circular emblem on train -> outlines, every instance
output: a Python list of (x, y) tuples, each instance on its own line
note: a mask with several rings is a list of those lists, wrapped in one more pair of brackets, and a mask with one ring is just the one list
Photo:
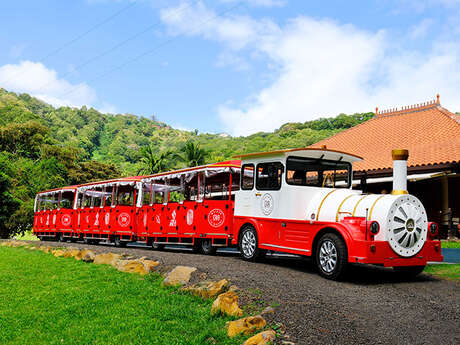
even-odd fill
[(124, 212), (120, 214), (118, 218), (118, 222), (120, 226), (125, 227), (129, 225), (130, 221), (130, 215), (128, 213)]
[(261, 205), (262, 211), (264, 215), (269, 215), (272, 213), (274, 206), (274, 202), (273, 198), (270, 194), (266, 193), (267, 194), (264, 194), (261, 200)]
[(63, 226), (69, 226), (71, 222), (71, 218), (70, 215), (66, 214), (64, 214), (61, 218), (61, 222)]
[(105, 224), (108, 225), (110, 220), (110, 213), (106, 213), (104, 219), (105, 217)]
[(187, 212), (186, 219), (187, 225), (189, 225), (189, 226), (193, 224), (193, 222), (194, 214), (193, 209), (189, 209)]
[(219, 209), (214, 209), (210, 211), (208, 217), (208, 222), (211, 226), (216, 228), (222, 226), (225, 220), (225, 215), (223, 211)]

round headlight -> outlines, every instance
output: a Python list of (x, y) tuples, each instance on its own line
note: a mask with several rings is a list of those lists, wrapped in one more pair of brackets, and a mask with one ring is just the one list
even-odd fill
[(371, 222), (369, 229), (370, 227), (370, 232), (374, 235), (376, 235), (379, 231), (379, 227), (380, 229), (379, 223), (375, 221)]
[(431, 234), (431, 235), (435, 235), (437, 233), (438, 227), (436, 223), (431, 223), (429, 229), (429, 230)]

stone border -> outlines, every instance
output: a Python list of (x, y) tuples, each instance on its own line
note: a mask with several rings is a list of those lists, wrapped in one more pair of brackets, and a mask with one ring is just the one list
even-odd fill
[[(214, 299), (211, 309), (211, 315), (226, 315), (241, 318), (226, 323), (227, 335), (231, 337), (242, 335), (248, 336), (265, 328), (267, 324), (262, 315), (275, 312), (272, 307), (267, 307), (259, 315), (243, 317), (243, 312), (238, 303), (237, 287), (232, 285), (225, 279), (218, 281), (203, 280), (192, 285), (188, 285), (193, 273), (197, 271), (196, 267), (178, 265), (171, 269), (163, 267), (163, 271), (159, 261), (150, 260), (145, 257), (138, 258), (125, 254), (106, 253), (98, 254), (91, 250), (74, 247), (65, 247), (43, 246), (15, 240), (11, 241), (0, 241), (0, 246), (25, 248), (31, 250), (39, 250), (47, 254), (51, 254), (56, 257), (71, 258), (89, 263), (110, 265), (119, 271), (144, 275), (155, 272), (165, 277), (161, 285), (178, 287), (182, 290), (205, 299)], [(265, 345), (272, 344), (278, 335), (271, 328), (255, 334), (245, 341), (242, 345)], [(282, 343), (294, 345), (294, 343), (282, 341)]]

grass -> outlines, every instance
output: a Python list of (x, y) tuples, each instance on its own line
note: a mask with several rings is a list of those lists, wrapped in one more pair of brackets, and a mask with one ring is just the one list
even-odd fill
[(436, 277), (460, 282), (460, 264), (436, 264), (434, 265), (429, 265), (425, 268), (424, 273), (427, 273), (432, 275)]
[(33, 251), (23, 248), (0, 247), (0, 344), (181, 344), (242, 344), (242, 337), (228, 338), (226, 334), (225, 323), (229, 318), (209, 315), (212, 301), (206, 301), (175, 288), (161, 287), (161, 276), (154, 274), (143, 276), (119, 272), (110, 266), (87, 264), (73, 259), (57, 258), (39, 251)]
[(34, 236), (32, 231), (27, 231), (20, 235), (15, 236), (16, 241), (17, 240), (28, 241), (39, 241), (39, 240), (35, 235)]
[(442, 241), (441, 243), (441, 247), (444, 248), (456, 248), (460, 249), (460, 241)]

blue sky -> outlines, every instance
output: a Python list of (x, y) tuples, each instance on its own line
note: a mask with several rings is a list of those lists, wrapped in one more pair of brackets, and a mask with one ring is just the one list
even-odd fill
[(453, 111), (460, 111), (460, 0), (326, 1), (276, 0), (216, 0), (212, 1), (122, 0), (49, 0), (33, 1), (17, 0), (0, 3), (0, 86), (12, 91), (29, 93), (55, 105), (92, 106), (102, 111), (150, 116), (154, 114), (159, 120), (180, 128), (245, 135), (260, 131), (270, 131), (289, 121), (305, 121), (324, 116), (334, 116), (341, 112), (350, 113), (407, 105), (432, 100), (439, 91), (442, 105)]

